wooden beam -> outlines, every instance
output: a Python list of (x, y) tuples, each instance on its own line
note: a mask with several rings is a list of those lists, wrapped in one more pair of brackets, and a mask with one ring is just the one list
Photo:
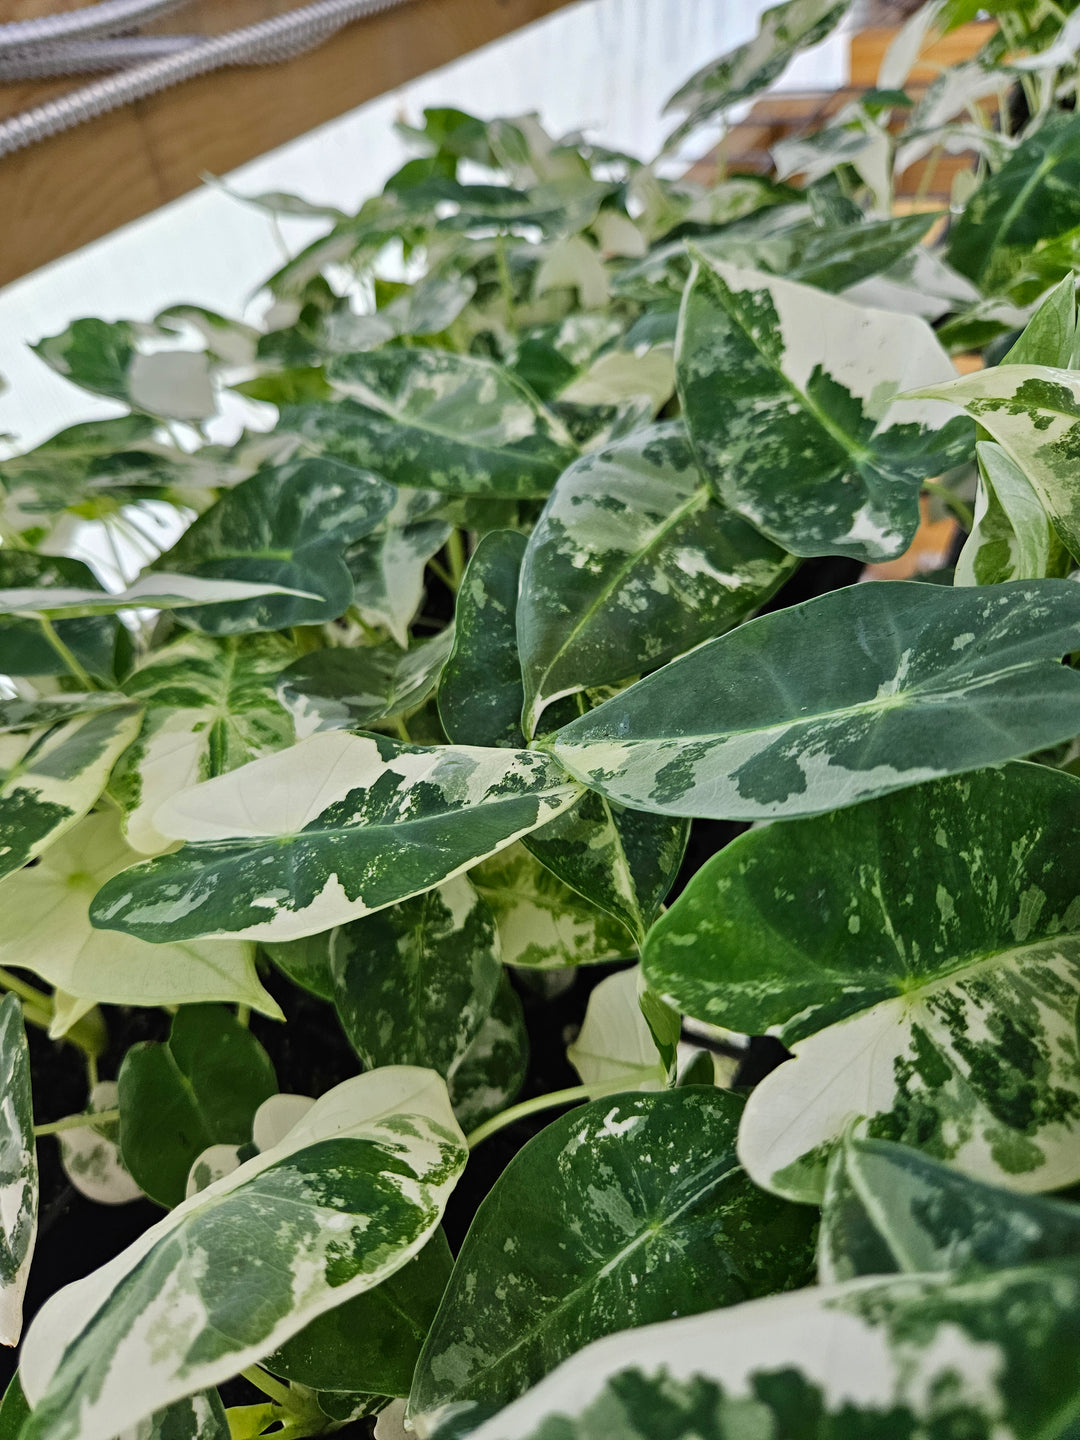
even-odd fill
[[(564, 6), (571, 0), (414, 0), (405, 6), (350, 25), (318, 49), (280, 66), (222, 69), (0, 159), (0, 286), (40, 267), (198, 187), (203, 171), (221, 175), (368, 101)], [(170, 30), (222, 30), (295, 6), (277, 0), (202, 0), (170, 17)], [(74, 87), (68, 80), (60, 84), (0, 86), (0, 116)], [(8, 0), (0, 5), (0, 20), (18, 19), (68, 7), (49, 0)]]

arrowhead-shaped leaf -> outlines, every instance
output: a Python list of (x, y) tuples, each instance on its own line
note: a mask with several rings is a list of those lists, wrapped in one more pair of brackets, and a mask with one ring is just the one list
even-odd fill
[(621, 804), (676, 815), (753, 820), (818, 813), (922, 782), (1019, 757), (1073, 736), (1080, 728), (1080, 675), (1059, 661), (1080, 644), (1080, 588), (1065, 580), (1046, 580), (961, 590), (906, 581), (856, 585), (757, 619), (675, 661), (549, 737), (544, 744), (571, 773)]
[[(39, 1313), (24, 1342), (21, 1377), (33, 1409), (24, 1440), (107, 1440), (162, 1406), (227, 1378), (277, 1348), (316, 1316), (379, 1284), (420, 1251), (433, 1233), (467, 1156), (441, 1080), (430, 1071), (396, 1067), (362, 1074), (326, 1093), (280, 1143), (189, 1199), (106, 1266), (58, 1292)], [(253, 1232), (260, 1237), (257, 1258), (250, 1251)]]
[(650, 934), (642, 962), (649, 984), (689, 1015), (745, 1033), (777, 1032), (797, 1057), (773, 1070), (751, 1093), (740, 1136), (740, 1156), (757, 1182), (800, 1199), (819, 1200), (829, 1147), (858, 1119), (861, 1133), (911, 1144), (980, 1177), (1029, 1192), (1054, 1188), (1080, 1180), (1080, 1070), (1075, 1041), (1080, 982), (1080, 889), (1070, 855), (1080, 855), (1080, 780), (1045, 767), (1013, 765), (916, 787), (848, 810), (758, 830), (739, 837), (704, 867)]
[(247, 1004), (271, 1016), (280, 1017), (279, 1008), (257, 979), (253, 945), (232, 941), (193, 942), (170, 932), (158, 946), (93, 928), (88, 907), (98, 889), (139, 857), (125, 845), (115, 811), (91, 813), (45, 852), (38, 864), (7, 876), (0, 884), (0, 904), (6, 919), (0, 942), (0, 965), (24, 966), (73, 997), (119, 1004), (171, 1005), (213, 1000)]
[(542, 709), (553, 700), (587, 687), (617, 682), (653, 668), (740, 623), (775, 590), (796, 562), (746, 522), (714, 500), (700, 475), (680, 424), (666, 423), (639, 432), (580, 458), (560, 477), (530, 537), (521, 570), (517, 634), (526, 689), (526, 732), (533, 735)]
[(273, 940), (313, 935), (434, 887), (562, 812), (582, 791), (553, 761), (537, 753), (458, 746), (428, 748), (402, 745), (381, 737), (327, 732), (182, 793), (156, 814), (162, 832), (192, 842), (177, 852), (135, 866), (100, 890), (92, 909), (95, 924), (160, 942), (205, 935), (232, 935)]
[[(563, 468), (576, 456), (575, 448), (560, 424), (512, 373), (490, 361), (432, 349), (389, 348), (337, 358), (327, 368), (327, 379), (346, 399), (337, 405), (320, 407), (324, 429), (338, 432), (342, 440), (335, 450), (398, 485), (417, 486), (454, 494), (483, 494), (522, 497), (545, 495)], [(282, 423), (291, 424), (288, 412)]]
[(347, 547), (368, 535), (391, 510), (396, 491), (377, 476), (327, 457), (302, 459), (261, 471), (229, 491), (196, 520), (160, 562), (163, 569), (174, 569), (210, 580), (240, 580), (283, 592), (223, 608), (199, 609), (184, 616), (185, 622), (212, 633), (270, 630), (334, 619), (343, 614), (353, 600), (353, 583), (343, 555)]
[(734, 1157), (734, 1139), (742, 1102), (733, 1094), (703, 1087), (655, 1094), (625, 1095), (598, 1100), (551, 1123), (510, 1162), (477, 1212), (420, 1358), (410, 1400), (410, 1413), (432, 1419), (443, 1407), (466, 1401), (485, 1406), (506, 1404), (569, 1355), (600, 1335), (726, 1302), (735, 1302), (798, 1282), (812, 1268), (812, 1215), (754, 1189)]
[(896, 398), (916, 385), (950, 380), (954, 368), (927, 323), (917, 316), (864, 308), (806, 285), (711, 261), (700, 254), (683, 298), (677, 353), (679, 391), (688, 432), (702, 470), (722, 501), (792, 553), (802, 555), (839, 554), (870, 561), (894, 558), (909, 546), (918, 522), (918, 492), (922, 481), (970, 455), (973, 429), (945, 406)]

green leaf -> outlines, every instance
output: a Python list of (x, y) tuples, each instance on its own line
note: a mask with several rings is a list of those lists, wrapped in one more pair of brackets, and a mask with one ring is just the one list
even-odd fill
[(1075, 1426), (1076, 1396), (1072, 1359), (1079, 1341), (1080, 1267), (1075, 1261), (1018, 1268), (958, 1282), (944, 1275), (867, 1279), (758, 1300), (734, 1308), (648, 1326), (588, 1347), (512, 1406), (472, 1432), (475, 1440), (640, 1440), (641, 1435), (719, 1440), (749, 1437), (904, 1437), (954, 1435), (1065, 1440)]
[(519, 497), (544, 496), (576, 452), (559, 423), (513, 375), (492, 362), (444, 351), (397, 348), (344, 356), (330, 363), (326, 375), (332, 386), (349, 399), (328, 408), (325, 421), (340, 432), (355, 463), (367, 466), (395, 484), (430, 488), (453, 494), (486, 494)]
[(623, 958), (633, 955), (634, 946), (626, 927), (574, 891), (530, 854), (522, 844), (513, 844), (469, 871), (469, 878), (495, 915), (504, 963), (532, 969), (556, 969)]
[(21, 1334), (23, 1300), (36, 1238), (38, 1214), (38, 1172), (34, 1140), (30, 1061), (19, 998), (8, 992), (0, 1002), (0, 1094), (4, 1099), (0, 1112), (0, 1310), (0, 1344), (14, 1346)]
[(802, 555), (838, 554), (869, 561), (893, 558), (906, 550), (918, 525), (918, 488), (924, 479), (960, 462), (971, 452), (971, 428), (949, 408), (897, 396), (931, 377), (946, 382), (956, 373), (932, 331), (919, 316), (866, 309), (808, 286), (709, 260), (700, 252), (683, 300), (677, 350), (679, 393), (691, 442), (704, 474), (722, 501), (792, 553)]
[(505, 1404), (595, 1337), (662, 1318), (740, 1300), (799, 1283), (811, 1266), (812, 1216), (754, 1189), (734, 1158), (734, 1142), (741, 1101), (729, 1093), (704, 1088), (600, 1099), (551, 1123), (513, 1158), (477, 1211), (418, 1364), (409, 1409), (431, 1422), (444, 1407), (467, 1401), (484, 1406)]
[(789, 278), (833, 293), (846, 290), (890, 269), (922, 242), (927, 232), (940, 216), (933, 213), (920, 212), (875, 220), (861, 220), (857, 224), (824, 230), (815, 227), (800, 250), (796, 263), (787, 273)]
[(582, 791), (554, 762), (534, 752), (458, 747), (408, 747), (381, 737), (327, 732), (182, 793), (157, 812), (156, 822), (165, 834), (192, 842), (178, 852), (137, 865), (102, 888), (93, 905), (94, 923), (157, 941), (226, 934), (265, 940), (300, 938), (344, 923), (424, 891), (462, 872), (572, 805)]
[(215, 634), (278, 629), (334, 619), (344, 613), (353, 600), (353, 582), (343, 555), (347, 547), (369, 534), (390, 511), (396, 497), (393, 488), (374, 475), (327, 457), (302, 459), (261, 471), (226, 493), (191, 525), (175, 546), (162, 557), (159, 565), (210, 580), (242, 580), (284, 593), (220, 609), (192, 611), (184, 617), (185, 622)]
[(402, 287), (399, 293), (372, 313), (360, 314), (345, 310), (328, 315), (324, 335), (325, 348), (331, 354), (348, 354), (376, 348), (400, 337), (435, 335), (451, 326), (472, 299), (476, 289), (476, 280), (471, 275), (426, 275), (414, 285)]
[(200, 621), (206, 629), (219, 623), (218, 612), (227, 608), (225, 618), (237, 608), (266, 596), (277, 595), (309, 597), (306, 593), (267, 582), (237, 581), (149, 571), (123, 591), (110, 593), (95, 589), (54, 586), (47, 588), (24, 587), (0, 589), (0, 615), (57, 617), (111, 615), (123, 610), (140, 609), (171, 610), (200, 607)]
[(21, 1429), (30, 1412), (22, 1388), (17, 1371), (8, 1384), (0, 1401), (0, 1440), (18, 1440)]
[(293, 983), (322, 999), (334, 1001), (334, 988), (330, 965), (330, 943), (333, 932), (329, 930), (295, 940), (265, 943), (262, 948), (276, 966), (286, 974)]
[(721, 116), (730, 106), (763, 90), (778, 78), (793, 57), (800, 51), (822, 40), (835, 28), (849, 7), (848, 0), (788, 0), (762, 12), (756, 36), (700, 69), (671, 96), (664, 110), (689, 112), (687, 118), (667, 140), (668, 149), (704, 123)]
[(987, 295), (1001, 292), (1039, 244), (1073, 229), (1080, 223), (1080, 118), (1059, 113), (1048, 117), (1035, 133), (1027, 135), (1000, 170), (984, 179), (950, 229), (946, 258), (955, 269), (977, 282)]
[(467, 1155), (441, 1080), (429, 1071), (389, 1068), (350, 1079), (321, 1097), (281, 1143), (187, 1200), (107, 1265), (57, 1293), (36, 1317), (23, 1345), (22, 1378), (33, 1412), (22, 1440), (108, 1440), (156, 1409), (227, 1378), (279, 1347), (318, 1315), (380, 1284), (422, 1249), (434, 1231)]
[(274, 1374), (320, 1391), (407, 1396), (417, 1359), (451, 1273), (453, 1259), (441, 1228), (413, 1259), (373, 1289), (317, 1317), (261, 1363)]
[(105, 787), (113, 764), (138, 732), (141, 712), (136, 705), (114, 705), (109, 709), (97, 710), (44, 729), (0, 736), (0, 877), (14, 873), (71, 829), (91, 809)]
[(1046, 767), (1014, 765), (916, 787), (851, 809), (743, 834), (705, 865), (649, 936), (642, 963), (648, 983), (688, 1015), (748, 1034), (774, 1028), (796, 1057), (770, 1073), (751, 1094), (740, 1140), (740, 1158), (758, 1182), (800, 1199), (819, 1200), (827, 1152), (850, 1120), (863, 1116), (859, 1133), (909, 1143), (983, 1178), (1029, 1192), (1054, 1188), (1080, 1180), (1080, 1070), (1075, 1043), (1080, 981), (1080, 943), (1070, 934), (1080, 923), (1077, 883), (1068, 856), (1080, 847), (1080, 781)]
[(849, 587), (760, 618), (681, 658), (559, 731), (544, 744), (573, 775), (620, 803), (667, 814), (748, 820), (814, 814), (942, 776), (1020, 757), (1076, 734), (1080, 726), (1080, 675), (1060, 663), (1061, 656), (1080, 646), (1080, 590), (1069, 581), (1047, 580), (972, 589), (888, 581)]
[[(109, 686), (115, 685), (117, 674), (129, 661), (131, 642), (127, 631), (115, 616), (104, 616), (56, 622), (55, 633), (92, 677)], [(28, 588), (90, 589), (102, 597), (105, 592), (88, 566), (77, 560), (61, 556), (46, 556), (2, 546), (0, 550), (0, 586), (3, 590)], [(0, 619), (0, 647), (4, 673), (14, 676), (70, 675), (69, 662), (58, 652), (36, 620)]]
[(231, 1440), (232, 1433), (226, 1411), (215, 1389), (208, 1389), (168, 1405), (140, 1422), (124, 1435), (123, 1440)]
[(1070, 273), (1048, 294), (1011, 348), (999, 363), (1010, 365), (1027, 364), (1073, 369), (1078, 358), (1078, 332), (1075, 276)]
[(453, 743), (473, 743), (514, 748), (525, 745), (521, 724), (524, 696), (516, 630), (520, 570), (527, 543), (524, 534), (498, 529), (483, 536), (471, 557), (457, 595), (453, 647), (439, 680), (438, 710), (446, 735)]
[(6, 918), (0, 941), (0, 965), (27, 968), (73, 997), (118, 1004), (171, 1005), (202, 1001), (224, 1001), (247, 1004), (270, 1016), (281, 1018), (277, 1004), (261, 985), (255, 971), (253, 946), (232, 940), (191, 943), (170, 929), (160, 945), (151, 947), (140, 940), (98, 930), (91, 925), (88, 907), (99, 888), (139, 857), (125, 845), (115, 811), (89, 815), (49, 848), (35, 866), (17, 871), (0, 882), (0, 906)]
[(263, 755), (285, 748), (293, 741), (293, 723), (274, 697), (274, 679), (296, 651), (275, 636), (256, 635), (220, 641), (190, 634), (153, 653), (125, 682), (124, 692), (145, 708), (142, 728), (117, 765), (108, 789), (123, 810), (126, 839), (135, 850), (151, 854), (168, 848), (172, 842), (155, 829), (152, 817), (164, 802), (198, 782), (228, 772)]
[(14, 731), (43, 730), (80, 716), (113, 709), (126, 704), (126, 696), (116, 693), (97, 691), (86, 693), (59, 693), (27, 699), (14, 697), (0, 700), (0, 735)]
[(171, 1208), (184, 1200), (189, 1170), (200, 1153), (213, 1144), (242, 1144), (251, 1140), (252, 1120), (260, 1104), (278, 1090), (274, 1068), (263, 1046), (227, 1009), (211, 1005), (191, 1005), (181, 1008), (174, 1018), (167, 1043), (139, 1043), (129, 1048), (119, 1070), (120, 1145), (125, 1166), (144, 1192), (160, 1204)]
[(979, 585), (1066, 575), (1071, 567), (1070, 558), (1028, 478), (1002, 446), (988, 440), (976, 443), (979, 475), (974, 514), (974, 524), (956, 563), (954, 584)]
[(908, 1147), (886, 1141), (846, 1138), (833, 1154), (827, 1177), (818, 1253), (820, 1282), (827, 1284), (867, 1274), (944, 1271), (969, 1275), (1051, 1259), (1080, 1256), (1080, 1206), (1052, 1199), (1020, 1195), (975, 1180)]
[(529, 1045), (522, 1005), (507, 973), (503, 971), (490, 1009), (470, 1046), (451, 1068), (446, 1079), (456, 1119), (467, 1134), (514, 1101), (525, 1079), (529, 1057)]
[(452, 626), (428, 640), (417, 642), (405, 651), (393, 642), (353, 648), (335, 647), (309, 652), (280, 672), (276, 683), (280, 702), (292, 716), (300, 739), (320, 731), (365, 727), (391, 716), (402, 715), (420, 706), (433, 693), (453, 642), (454, 632)]
[(1080, 442), (1080, 376), (1076, 372), (1044, 366), (1004, 364), (967, 375), (948, 383), (929, 387), (916, 393), (946, 400), (962, 407), (999, 444), (1028, 481), (1055, 525), (1058, 534), (1074, 555), (1080, 555), (1080, 492), (1074, 482), (1072, 467)]
[(526, 690), (525, 729), (533, 735), (542, 709), (553, 700), (589, 686), (617, 682), (658, 665), (743, 621), (773, 592), (792, 569), (794, 561), (741, 518), (713, 500), (695, 464), (681, 424), (668, 423), (645, 429), (579, 459), (561, 476), (530, 538), (522, 566), (516, 626)]
[(435, 888), (339, 928), (331, 944), (331, 964), (335, 1005), (345, 1033), (367, 1069), (389, 1064), (425, 1065), (445, 1077), (471, 1046), (491, 1008), (501, 974), (500, 953), (494, 916), (466, 877), (460, 875)]
[(668, 1071), (639, 1000), (639, 967), (635, 966), (605, 978), (590, 993), (584, 1021), (577, 1037), (567, 1048), (567, 1057), (585, 1085), (597, 1096), (620, 1085), (626, 1090), (654, 1091), (664, 1087)]
[(165, 351), (143, 355), (136, 348), (137, 327), (126, 321), (106, 322), (97, 318), (76, 319), (63, 333), (42, 340), (30, 348), (54, 371), (92, 393), (130, 404), (133, 408), (153, 415), (188, 421), (206, 419), (217, 411), (207, 354), (194, 351)]

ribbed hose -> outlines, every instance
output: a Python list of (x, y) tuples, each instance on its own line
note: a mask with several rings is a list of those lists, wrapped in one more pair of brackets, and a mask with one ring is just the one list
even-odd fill
[(311, 4), (224, 35), (207, 37), (181, 51), (102, 79), (0, 122), (0, 155), (8, 154), (186, 80), (229, 65), (276, 63), (317, 45), (348, 23), (396, 8), (411, 0), (317, 0)]
[(189, 2), (189, 0), (100, 0), (100, 2), (71, 11), (0, 25), (0, 53), (7, 52), (17, 47), (41, 45), (66, 40), (116, 34), (139, 26)]
[(0, 82), (8, 82), (110, 72), (178, 53), (201, 41), (202, 35), (161, 35), (66, 41), (18, 49), (10, 55), (0, 49)]

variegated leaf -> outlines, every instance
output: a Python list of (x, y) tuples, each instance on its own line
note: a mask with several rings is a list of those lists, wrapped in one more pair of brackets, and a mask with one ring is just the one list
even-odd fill
[(0, 735), (0, 876), (8, 876), (55, 842), (90, 810), (105, 787), (113, 764), (139, 731), (140, 709), (136, 704), (114, 704), (110, 708), (94, 710), (46, 729)]
[(1080, 675), (1060, 663), (1061, 656), (1080, 646), (1080, 587), (1062, 579), (958, 589), (910, 582), (884, 582), (852, 586), (755, 620), (659, 670), (542, 742), (571, 773), (621, 804), (676, 815), (752, 820), (819, 813), (938, 777), (1019, 757), (1073, 736), (1080, 730)]
[(828, 1150), (852, 1121), (866, 1134), (915, 1145), (980, 1177), (1024, 1191), (1046, 1190), (1080, 1180), (1080, 1062), (1075, 1041), (1080, 988), (1080, 888), (1069, 855), (1080, 852), (1080, 780), (1046, 767), (1018, 764), (916, 787), (857, 807), (744, 834), (703, 867), (650, 935), (642, 961), (649, 984), (689, 1015), (752, 1035), (774, 1028), (796, 1057), (773, 1070), (753, 1091), (743, 1121), (739, 1155), (757, 1182), (800, 1199), (819, 1200)]
[[(111, 1205), (125, 1204), (140, 1198), (144, 1193), (124, 1165), (119, 1146), (119, 1123), (114, 1119), (59, 1132), (57, 1136), (63, 1170), (71, 1184), (82, 1194), (96, 1203)], [(91, 1088), (86, 1109), (91, 1114), (116, 1109), (120, 1095), (114, 1081), (100, 1081)]]
[(1071, 567), (1071, 560), (1040, 500), (1024, 473), (1003, 447), (987, 440), (976, 443), (979, 472), (973, 526), (955, 565), (955, 585), (978, 585), (1065, 575)]
[(498, 934), (493, 913), (465, 876), (457, 876), (440, 886), (337, 929), (330, 950), (336, 1009), (347, 1036), (367, 1069), (389, 1064), (422, 1064), (446, 1076), (471, 1046), (492, 1006), (501, 973)]
[[(181, 1204), (109, 1264), (58, 1292), (40, 1312), (24, 1342), (21, 1377), (33, 1409), (24, 1440), (106, 1440), (163, 1406), (219, 1382), (277, 1348), (316, 1316), (381, 1283), (421, 1250), (433, 1232), (467, 1155), (453, 1117), (442, 1081), (430, 1071), (394, 1067), (355, 1077), (325, 1094), (280, 1144)], [(252, 1233), (260, 1237), (257, 1256), (250, 1251)]]
[(378, 476), (328, 457), (314, 457), (263, 470), (227, 492), (190, 527), (159, 564), (206, 579), (238, 579), (286, 592), (221, 609), (189, 611), (183, 621), (215, 634), (272, 629), (336, 619), (353, 601), (353, 583), (344, 555), (346, 548), (368, 535), (390, 512), (397, 492)]
[(825, 38), (837, 25), (849, 7), (849, 0), (788, 0), (761, 13), (757, 34), (753, 38), (706, 65), (681, 86), (668, 101), (665, 110), (689, 112), (687, 118), (668, 139), (667, 147), (677, 144), (699, 126), (723, 114), (729, 107), (767, 87), (778, 77), (797, 53)]
[(733, 1147), (742, 1102), (731, 1093), (702, 1087), (655, 1094), (621, 1095), (595, 1101), (552, 1122), (514, 1157), (478, 1210), (419, 1360), (408, 1407), (425, 1434), (433, 1420), (466, 1403), (488, 1408), (509, 1402), (560, 1362), (599, 1335), (796, 1285), (811, 1273), (813, 1216), (754, 1188), (737, 1163)]
[(0, 699), (0, 735), (11, 731), (42, 730), (89, 713), (113, 709), (126, 704), (126, 696), (115, 692), (96, 691), (87, 693), (59, 693), (27, 699), (17, 697)]
[(214, 1000), (248, 1004), (271, 1016), (280, 1017), (279, 1007), (257, 979), (253, 945), (231, 941), (192, 942), (170, 930), (161, 945), (151, 946), (131, 936), (104, 932), (91, 926), (89, 906), (99, 888), (139, 858), (124, 842), (115, 811), (89, 814), (47, 850), (35, 866), (22, 869), (0, 881), (0, 904), (6, 919), (0, 942), (0, 964), (27, 968), (72, 996), (115, 1004), (171, 1005)]
[(1061, 538), (1075, 556), (1080, 555), (1080, 493), (1072, 479), (1072, 458), (1080, 442), (1080, 375), (1076, 371), (1026, 364), (1003, 364), (969, 374), (951, 382), (923, 389), (915, 393), (946, 400), (963, 407), (1006, 453), (1035, 491)]
[(45, 338), (32, 347), (39, 357), (59, 374), (92, 393), (130, 404), (133, 408), (153, 415), (188, 421), (208, 418), (217, 410), (208, 355), (195, 351), (178, 351), (143, 354), (135, 347), (139, 327), (123, 320), (108, 322), (94, 318), (75, 319), (61, 334)]
[(497, 530), (483, 536), (471, 557), (456, 598), (453, 648), (439, 679), (438, 710), (447, 736), (451, 741), (515, 748), (525, 744), (521, 721), (524, 695), (516, 631), (520, 568), (528, 540), (516, 531)]
[(582, 790), (549, 758), (532, 752), (455, 746), (426, 748), (340, 732), (326, 732), (176, 796), (155, 817), (163, 833), (191, 842), (178, 852), (136, 865), (101, 889), (92, 908), (95, 924), (160, 942), (204, 935), (233, 935), (264, 940), (293, 939), (323, 931), (424, 891), (456, 875), (570, 807)]
[[(1059, 112), (1048, 116), (1043, 124), (1027, 136), (997, 173), (985, 177), (951, 227), (946, 254), (949, 264), (978, 283), (986, 294), (1003, 293), (1039, 244), (1072, 230), (1080, 223), (1080, 118)], [(1001, 83), (1001, 72), (988, 72), (987, 84)]]
[(404, 489), (384, 522), (372, 534), (351, 547), (345, 556), (354, 581), (354, 604), (365, 623), (386, 629), (403, 650), (409, 645), (409, 626), (422, 600), (425, 565), (446, 543), (452, 528), (444, 519), (432, 514), (440, 498), (434, 492)]
[(145, 708), (141, 730), (114, 770), (109, 790), (123, 810), (126, 839), (135, 850), (152, 855), (173, 844), (154, 827), (153, 815), (164, 802), (198, 782), (226, 772), (293, 743), (293, 724), (274, 694), (274, 680), (296, 651), (276, 636), (256, 635), (218, 641), (190, 634), (151, 655), (124, 683), (124, 692)]
[(863, 308), (805, 285), (710, 260), (700, 253), (683, 299), (677, 353), (679, 392), (690, 439), (703, 472), (721, 500), (789, 551), (801, 555), (839, 554), (870, 561), (892, 558), (909, 546), (918, 522), (918, 493), (921, 482), (969, 455), (973, 429), (947, 405), (896, 397), (916, 385), (951, 379), (954, 368), (929, 327), (919, 316)]
[(184, 1200), (189, 1173), (199, 1155), (213, 1144), (241, 1145), (252, 1141), (255, 1111), (278, 1090), (273, 1063), (255, 1036), (225, 1007), (214, 1005), (185, 1005), (175, 1014), (167, 1042), (138, 1042), (126, 1052), (118, 1074), (120, 1119), (119, 1138), (124, 1163), (145, 1194), (166, 1208)]
[(911, 1148), (882, 1140), (847, 1138), (836, 1148), (828, 1168), (818, 1249), (819, 1279), (825, 1285), (861, 1275), (950, 1271), (969, 1275), (1063, 1257), (1080, 1257), (1080, 1206), (1050, 1198), (1024, 1196), (974, 1179)]
[(588, 686), (612, 683), (652, 668), (741, 622), (776, 589), (793, 567), (792, 558), (712, 498), (696, 466), (681, 424), (667, 423), (644, 430), (581, 458), (561, 476), (527, 544), (521, 571), (517, 634), (526, 689), (525, 729), (532, 735), (544, 705)]
[[(5, 616), (0, 620), (0, 673), (15, 677), (71, 676), (71, 656), (93, 680), (109, 689), (115, 688), (118, 676), (130, 663), (132, 646), (129, 632), (114, 614), (69, 620), (57, 619), (52, 632), (47, 632), (38, 619), (23, 619)], [(24, 598), (37, 589), (89, 591), (99, 599), (107, 599), (104, 589), (87, 564), (69, 557), (46, 555), (7, 546), (0, 547), (0, 592), (16, 590)]]
[(327, 379), (346, 401), (324, 409), (325, 426), (336, 430), (354, 463), (369, 467), (395, 484), (429, 488), (453, 494), (485, 494), (521, 497), (545, 495), (563, 468), (575, 457), (575, 448), (558, 422), (513, 375), (493, 362), (440, 350), (392, 348), (340, 357), (328, 366)]
[(124, 1433), (118, 1440), (235, 1440), (225, 1409), (215, 1389), (208, 1389), (172, 1403), (139, 1422)]
[(62, 587), (0, 589), (0, 615), (59, 617), (107, 615), (130, 609), (176, 610), (194, 607), (207, 607), (206, 615), (272, 595), (299, 596), (306, 599), (318, 598), (310, 593), (267, 582), (252, 582), (149, 571), (123, 591), (110, 593), (98, 590)]
[(452, 625), (429, 640), (416, 642), (407, 651), (392, 642), (368, 646), (328, 648), (311, 652), (294, 661), (278, 674), (277, 691), (281, 703), (292, 716), (299, 739), (324, 730), (365, 728), (389, 716), (401, 715), (421, 705), (433, 693), (455, 637)]
[(470, 1046), (452, 1066), (447, 1077), (448, 1089), (456, 1118), (464, 1131), (470, 1132), (513, 1103), (524, 1081), (529, 1061), (529, 1043), (522, 1005), (505, 969), (501, 974), (493, 1003)]
[(1080, 1340), (1080, 1264), (1075, 1261), (1018, 1268), (957, 1283), (946, 1275), (870, 1278), (763, 1299), (723, 1310), (649, 1326), (599, 1341), (575, 1356), (510, 1407), (471, 1432), (477, 1440), (639, 1440), (658, 1435), (728, 1440), (735, 1436), (915, 1436), (956, 1433), (1002, 1440), (1066, 1440), (1075, 1404), (1074, 1356)]
[(30, 1063), (20, 1002), (16, 995), (7, 993), (0, 1002), (0, 1345), (15, 1346), (21, 1334), (23, 1300), (36, 1238), (38, 1213), (38, 1172), (35, 1148)]
[(590, 993), (584, 1021), (576, 1038), (567, 1048), (567, 1057), (592, 1095), (601, 1095), (615, 1089), (654, 1091), (664, 1088), (667, 1071), (638, 999), (640, 971), (636, 966), (604, 978)]
[(631, 957), (634, 947), (627, 928), (566, 885), (519, 844), (513, 844), (471, 870), (468, 877), (495, 914), (504, 963), (532, 969), (556, 969)]

